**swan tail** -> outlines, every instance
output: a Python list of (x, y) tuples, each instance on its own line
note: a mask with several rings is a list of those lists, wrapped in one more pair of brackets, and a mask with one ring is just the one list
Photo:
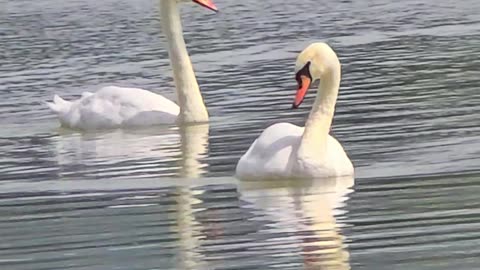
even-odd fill
[(52, 111), (55, 113), (61, 113), (69, 110), (71, 106), (71, 102), (69, 101), (64, 100), (64, 99), (57, 95), (54, 95), (53, 102), (45, 102), (46, 104), (50, 109)]

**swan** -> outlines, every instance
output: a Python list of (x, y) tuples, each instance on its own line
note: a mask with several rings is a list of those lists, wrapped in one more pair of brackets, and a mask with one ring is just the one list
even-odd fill
[(61, 124), (66, 127), (85, 130), (111, 128), (146, 126), (158, 124), (191, 123), (198, 123), (207, 122), (209, 117), (193, 69), (184, 40), (179, 10), (177, 6), (179, 2), (194, 2), (214, 11), (218, 11), (216, 5), (210, 0), (160, 0), (160, 6), (162, 22), (162, 27), (167, 39), (169, 56), (174, 76), (178, 105), (165, 97), (143, 89), (112, 86), (103, 87), (95, 93), (84, 92), (79, 100), (71, 101), (64, 100), (60, 96), (55, 95), (52, 102), (47, 102), (47, 106), (57, 115)]
[(334, 113), (341, 77), (341, 68), (339, 60), (333, 50), (325, 43), (315, 43), (310, 45), (301, 52), (297, 59), (295, 69), (298, 88), (292, 108), (298, 108), (302, 102), (311, 84), (320, 79), (318, 92), (312, 109), (304, 127), (300, 127), (289, 123), (277, 123), (264, 130), (240, 159), (236, 168), (236, 176), (241, 179), (298, 178), (317, 178), (343, 176), (350, 176), (354, 174), (354, 169), (352, 163), (339, 142), (333, 137), (329, 133)]

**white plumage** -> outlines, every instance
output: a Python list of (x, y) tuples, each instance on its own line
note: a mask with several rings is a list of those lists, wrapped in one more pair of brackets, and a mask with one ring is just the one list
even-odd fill
[(146, 90), (135, 88), (126, 88), (113, 86), (109, 86), (101, 89), (95, 93), (84, 92), (79, 100), (71, 101), (67, 101), (55, 94), (53, 103), (46, 102), (50, 109), (57, 114), (60, 121), (63, 126), (79, 129), (96, 129), (125, 127), (146, 126), (162, 124), (170, 124), (175, 123), (180, 110), (178, 105), (164, 97)]
[[(173, 72), (179, 105), (158, 94), (138, 88), (129, 88), (110, 86), (101, 89), (95, 93), (85, 92), (80, 99), (73, 101), (67, 101), (55, 94), (53, 102), (47, 102), (48, 107), (57, 115), (62, 125), (66, 127), (87, 130), (147, 126), (162, 124), (172, 124), (177, 122), (188, 123), (202, 123), (208, 121), (208, 113), (204, 103), (186, 47), (182, 32), (181, 20), (177, 0), (160, 0), (161, 10), (162, 26), (168, 42), (169, 57)], [(216, 11), (216, 7), (211, 0), (192, 0), (203, 6)]]
[(299, 87), (295, 101), (294, 107), (298, 107), (302, 101), (308, 88), (313, 81), (321, 78), (321, 81), (315, 102), (306, 123), (305, 128), (288, 123), (281, 123), (275, 124), (265, 129), (240, 159), (236, 168), (236, 176), (242, 179), (306, 178), (317, 178), (343, 176), (352, 176), (354, 172), (353, 165), (339, 142), (329, 134), (340, 82), (340, 64), (334, 51), (325, 43), (315, 43), (306, 48), (298, 57), (296, 66), (297, 80)]
[[(297, 154), (301, 140), (305, 128), (288, 123), (277, 123), (264, 130), (238, 162), (236, 169), (236, 174), (239, 178), (246, 179), (272, 179), (285, 178), (308, 177), (327, 177), (339, 175), (353, 175), (353, 166), (340, 143), (333, 136), (328, 136), (326, 147), (324, 154), (327, 158), (309, 163), (301, 169)], [(317, 150), (322, 151), (322, 149)]]

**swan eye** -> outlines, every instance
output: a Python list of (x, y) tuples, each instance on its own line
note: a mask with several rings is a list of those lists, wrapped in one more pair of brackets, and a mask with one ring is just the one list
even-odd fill
[(300, 87), (302, 83), (301, 76), (305, 76), (312, 80), (312, 77), (310, 73), (310, 66), (311, 62), (309, 60), (296, 74), (296, 80), (298, 83)]

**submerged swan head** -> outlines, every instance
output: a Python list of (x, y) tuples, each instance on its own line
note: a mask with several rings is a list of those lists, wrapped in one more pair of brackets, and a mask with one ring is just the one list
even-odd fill
[[(196, 3), (213, 11), (218, 12), (218, 8), (216, 6), (213, 2), (212, 0), (177, 0), (177, 2), (182, 3), (192, 2)], [(162, 0), (164, 1), (166, 0)]]
[(340, 67), (340, 63), (337, 56), (333, 50), (328, 44), (319, 42), (321, 43), (314, 43), (310, 45), (301, 52), (297, 58), (295, 68), (296, 80), (298, 84), (298, 89), (292, 108), (298, 108), (303, 101), (306, 94), (311, 84), (318, 80), (322, 79), (327, 74), (337, 71)]

